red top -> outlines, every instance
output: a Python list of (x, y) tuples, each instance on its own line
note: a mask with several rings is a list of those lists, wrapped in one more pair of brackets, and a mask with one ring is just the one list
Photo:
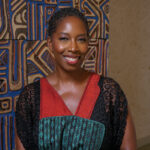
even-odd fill
[[(50, 84), (46, 78), (42, 78), (41, 80), (40, 78), (40, 119), (47, 117), (60, 116), (70, 116), (74, 115), (72, 113), (68, 108), (61, 97), (58, 93)], [(89, 119), (91, 115), (94, 108), (95, 104), (100, 92), (100, 89), (98, 85), (98, 81), (100, 80), (100, 76), (96, 74), (94, 74), (90, 77), (84, 92), (81, 98), (76, 111), (75, 116), (78, 116), (84, 118)]]

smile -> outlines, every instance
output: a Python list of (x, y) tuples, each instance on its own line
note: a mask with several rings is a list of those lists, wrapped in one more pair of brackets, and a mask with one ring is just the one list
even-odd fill
[(67, 63), (72, 64), (76, 64), (78, 62), (79, 58), (80, 57), (70, 57), (66, 56), (64, 57), (67, 62)]

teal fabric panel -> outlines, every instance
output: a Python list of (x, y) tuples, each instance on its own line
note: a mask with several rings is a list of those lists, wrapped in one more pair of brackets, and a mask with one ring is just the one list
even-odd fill
[(105, 131), (105, 127), (102, 123), (91, 120), (90, 120), (75, 116), (60, 116), (56, 117), (52, 117), (44, 118), (39, 121), (39, 149), (42, 150), (70, 150), (74, 149), (81, 150), (99, 150), (101, 146), (103, 139)]

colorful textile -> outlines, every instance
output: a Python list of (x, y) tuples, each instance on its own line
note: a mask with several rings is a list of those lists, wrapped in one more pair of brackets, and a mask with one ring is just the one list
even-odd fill
[(49, 117), (41, 119), (39, 123), (39, 149), (42, 150), (48, 149), (53, 150), (70, 150), (74, 149), (81, 150), (88, 150), (86, 149), (93, 150), (99, 150), (101, 146), (104, 135), (104, 131), (105, 129), (104, 125), (98, 122), (91, 120), (85, 119), (80, 117), (72, 116), (63, 116), (61, 117)]
[[(69, 109), (65, 104), (63, 100), (56, 90), (52, 87), (46, 78), (42, 78), (40, 81), (40, 87), (41, 85), (40, 91), (41, 95), (40, 96), (40, 110), (39, 133), (39, 149), (42, 150), (48, 149), (55, 150), (60, 150), (58, 149), (64, 150), (79, 149), (84, 150), (91, 149), (91, 150), (95, 149), (99, 150), (101, 146), (104, 135), (104, 132), (105, 128), (103, 124), (92, 120), (89, 120), (90, 117), (97, 99), (100, 92), (100, 90), (97, 83), (98, 83), (100, 76), (95, 74), (94, 74), (89, 79), (83, 94), (78, 105), (75, 115), (73, 115), (71, 111)], [(85, 118), (87, 119), (82, 119)]]
[[(88, 117), (83, 117), (85, 113), (84, 109), (79, 109), (81, 113), (80, 112), (78, 116), (74, 115), (67, 115), (63, 112), (59, 117), (52, 106), (50, 110), (43, 113), (40, 111), (42, 103), (40, 99), (42, 95), (40, 88), (42, 85), (40, 81), (34, 83), (27, 86), (23, 91), (20, 96), (17, 104), (16, 119), (17, 131), (18, 135), (26, 150), (30, 150), (47, 149), (49, 148), (53, 150), (55, 148), (52, 146), (56, 146), (60, 149), (72, 149), (77, 147), (77, 149), (97, 150), (101, 149), (102, 150), (119, 150), (121, 145), (124, 134), (126, 124), (127, 112), (128, 114), (127, 105), (127, 101), (123, 92), (120, 87), (113, 79), (104, 77), (99, 77), (99, 81), (94, 82), (94, 78), (89, 81), (88, 85), (90, 88), (92, 83), (96, 84), (97, 88), (97, 84), (100, 92), (97, 98), (92, 100), (94, 101), (93, 106), (87, 109), (92, 110), (88, 112), (89, 119)], [(45, 116), (50, 112), (54, 112), (55, 115), (51, 116)], [(87, 103), (86, 100), (87, 96), (85, 91), (84, 96), (86, 97), (82, 100)], [(78, 136), (83, 137), (77, 143)], [(79, 130), (85, 126), (86, 125), (86, 130)], [(79, 142), (83, 143), (81, 149)], [(94, 134), (94, 130), (96, 130), (96, 134)], [(76, 133), (80, 131), (79, 135)], [(64, 125), (60, 124), (64, 122)], [(104, 133), (104, 139), (102, 138)], [(92, 144), (94, 140), (95, 144)], [(105, 128), (105, 134), (104, 131), (104, 126)], [(47, 143), (50, 142), (50, 145)], [(94, 75), (95, 77), (98, 75)]]

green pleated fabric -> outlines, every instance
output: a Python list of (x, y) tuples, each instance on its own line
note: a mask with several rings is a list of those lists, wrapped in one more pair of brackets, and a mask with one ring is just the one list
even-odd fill
[(57, 116), (59, 117), (54, 117), (42, 118), (39, 123), (39, 149), (42, 150), (100, 150), (101, 145), (103, 140), (105, 130), (105, 126), (101, 123), (91, 120), (90, 120), (75, 116)]

